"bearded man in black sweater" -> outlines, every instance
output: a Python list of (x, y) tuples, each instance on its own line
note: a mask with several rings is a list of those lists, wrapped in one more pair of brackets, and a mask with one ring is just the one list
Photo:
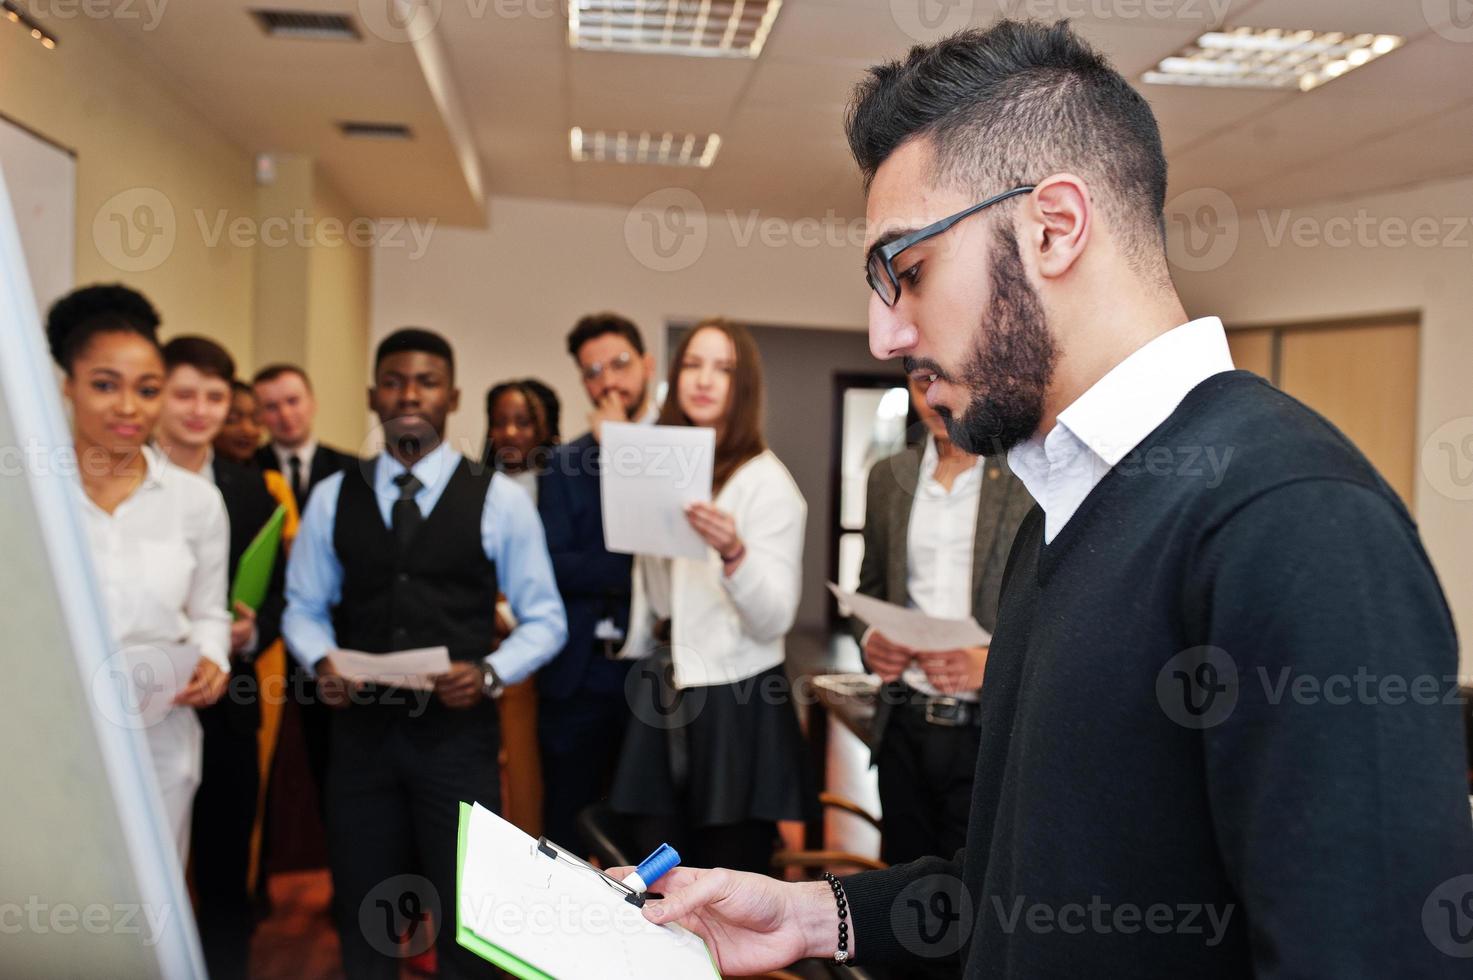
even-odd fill
[(1456, 692), (1457, 645), (1450, 613), (1407, 510), (1361, 454), (1328, 422), (1255, 376), (1234, 370), (1218, 319), (1188, 320), (1167, 272), (1162, 214), (1167, 170), (1150, 106), (1067, 26), (1001, 22), (986, 32), (965, 32), (873, 69), (859, 87), (847, 121), (850, 143), (867, 183), (871, 350), (879, 358), (901, 357), (963, 449), (1007, 457), (1038, 503), (1017, 533), (981, 692), (982, 735), (966, 846), (961, 852), (827, 882), (800, 885), (722, 870), (678, 869), (659, 884), (666, 900), (645, 906), (651, 920), (684, 923), (707, 939), (724, 973), (749, 974), (818, 956), (909, 971), (924, 963), (951, 963), (965, 977), (1466, 977), (1473, 952), (1473, 847)]

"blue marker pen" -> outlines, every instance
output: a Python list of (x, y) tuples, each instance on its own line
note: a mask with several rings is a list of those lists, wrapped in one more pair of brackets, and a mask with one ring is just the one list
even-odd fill
[(651, 885), (680, 864), (680, 856), (669, 844), (661, 844), (655, 851), (639, 864), (635, 871), (630, 872), (621, 882), (638, 893), (645, 893)]

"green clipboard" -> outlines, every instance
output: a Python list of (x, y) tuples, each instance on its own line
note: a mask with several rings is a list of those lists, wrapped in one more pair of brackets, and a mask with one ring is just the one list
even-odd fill
[(280, 546), (286, 513), (285, 505), (279, 505), (271, 516), (242, 554), (236, 569), (231, 596), (231, 610), (238, 601), (255, 610), (259, 610), (266, 597)]
[(462, 801), (459, 806), (459, 818), (456, 869), (456, 902), (455, 917), (457, 942), (489, 962), (523, 980), (557, 980), (555, 978), (516, 956), (484, 940), (462, 921), (459, 897), (462, 892), (462, 880), (466, 849), (468, 828), (472, 806)]

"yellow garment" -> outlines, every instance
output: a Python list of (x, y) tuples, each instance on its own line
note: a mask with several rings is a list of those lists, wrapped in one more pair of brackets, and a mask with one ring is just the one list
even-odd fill
[(283, 529), (283, 538), (288, 550), (297, 533), (300, 517), (290, 488), (283, 474), (275, 470), (262, 470), (267, 490), (278, 503), (286, 507), (286, 514)]
[[(265, 799), (280, 725), (283, 702), (286, 695), (286, 654), (283, 641), (278, 640), (256, 658), (256, 668), (262, 711), (261, 726), (258, 733), (258, 757), (260, 761), (260, 778), (255, 825), (253, 832), (249, 881), (253, 891), (260, 871), (259, 862)], [(292, 492), (283, 474), (273, 470), (262, 470), (265, 486), (274, 499), (287, 509), (283, 525), (283, 554), (281, 560), (285, 560), (298, 530), (300, 518)]]

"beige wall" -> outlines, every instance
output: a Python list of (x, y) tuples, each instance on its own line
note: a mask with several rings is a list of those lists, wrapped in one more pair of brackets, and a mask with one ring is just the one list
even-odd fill
[[(309, 291), (306, 309), (306, 364), (312, 376), (319, 406), (317, 432), (322, 439), (357, 453), (367, 432), (365, 365), (368, 357), (370, 251), (350, 244), (316, 245), (310, 249), (308, 268)], [(312, 214), (319, 220), (331, 220), (346, 226), (356, 215), (331, 185), (320, 179), (314, 183)]]
[[(221, 341), (234, 355), (243, 375), (270, 360), (292, 360), (312, 372), (321, 396), (320, 436), (331, 442), (355, 449), (366, 434), (361, 367), (367, 357), (369, 251), (341, 233), (356, 214), (307, 157), (280, 156), (274, 184), (257, 188), (253, 154), (236, 145), (151, 71), (151, 66), (86, 17), (67, 20), (57, 49), (48, 51), (16, 30), (0, 30), (0, 113), (77, 154), (77, 283), (121, 281), (147, 294), (163, 315), (165, 335), (199, 332)], [(337, 233), (319, 234), (324, 218), (337, 221)], [(285, 218), (288, 224), (272, 229), (264, 219)]]
[[(456, 349), (463, 407), (451, 422), (450, 435), (458, 444), (479, 446), (485, 430), (484, 396), (491, 383), (511, 377), (538, 376), (562, 396), (565, 439), (586, 432), (587, 401), (564, 345), (566, 335), (581, 314), (610, 309), (634, 319), (650, 344), (659, 345), (666, 322), (718, 313), (749, 322), (863, 330), (867, 304), (859, 248), (827, 243), (839, 233), (806, 226), (786, 245), (779, 225), (750, 225), (748, 215), (707, 214), (704, 248), (697, 249), (699, 232), (671, 257), (672, 264), (690, 260), (686, 268), (658, 272), (661, 260), (651, 249), (650, 227), (622, 208), (496, 197), (488, 207), (489, 231), (436, 227), (422, 256), (406, 234), (398, 245), (376, 247), (373, 257), (372, 342), (403, 325), (423, 325), (448, 335)], [(814, 365), (827, 385), (828, 365)]]
[[(1175, 274), (1190, 314), (1218, 313), (1232, 325), (1303, 321), (1405, 312), (1421, 314), (1420, 388), (1417, 407), (1417, 469), (1413, 511), (1452, 607), (1463, 642), (1462, 675), (1473, 676), (1473, 536), (1473, 223), (1473, 178), (1313, 208), (1243, 212), (1216, 224), (1226, 233), (1219, 256), (1204, 248), (1197, 250), (1214, 268)], [(1237, 245), (1227, 248), (1236, 227)]]
[[(249, 251), (206, 243), (194, 213), (254, 214), (255, 190), (250, 155), (213, 128), (209, 120), (184, 104), (135, 57), (126, 57), (102, 36), (104, 28), (79, 16), (58, 27), (61, 43), (50, 52), (17, 29), (0, 30), (0, 112), (77, 155), (77, 276), (79, 283), (123, 281), (147, 293), (164, 316), (166, 333), (201, 332), (220, 338), (245, 365), (252, 362), (252, 257)], [(146, 239), (136, 225), (129, 228), (131, 243), (124, 243), (113, 215), (163, 232)], [(137, 253), (132, 260), (123, 249), (125, 244)]]

